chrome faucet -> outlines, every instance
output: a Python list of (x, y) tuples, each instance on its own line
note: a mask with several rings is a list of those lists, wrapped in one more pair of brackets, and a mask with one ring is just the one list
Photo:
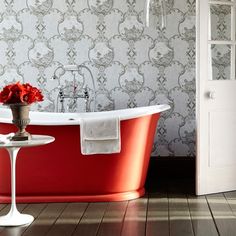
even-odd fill
[(89, 111), (89, 94), (86, 86), (85, 90), (84, 88), (83, 94), (76, 94), (74, 91), (72, 96), (64, 93), (64, 90), (61, 86), (59, 89), (59, 93), (58, 95), (59, 101), (61, 105), (61, 110), (60, 108), (59, 112), (65, 112), (65, 104), (64, 106), (65, 99), (71, 99), (73, 100), (69, 103), (68, 108), (69, 110), (73, 110), (73, 108), (75, 108), (77, 104), (77, 99), (82, 98), (84, 98), (85, 102), (86, 113), (87, 112)]
[[(95, 84), (93, 76), (91, 71), (87, 66), (81, 65), (68, 65), (64, 66), (59, 66), (59, 67), (55, 69), (52, 79), (55, 80), (56, 78), (59, 82), (59, 91), (57, 99), (57, 112), (65, 112), (65, 99), (71, 99), (71, 100), (68, 106), (69, 111), (74, 109), (76, 107), (78, 99), (83, 98), (85, 102), (85, 111), (87, 112), (90, 110), (89, 105), (89, 101), (90, 97), (88, 87), (86, 86), (83, 91), (83, 93), (77, 93), (76, 79), (75, 76), (74, 72), (77, 71), (79, 72), (81, 69), (85, 68), (89, 73), (91, 77), (94, 91), (93, 90), (94, 107), (95, 109), (95, 98), (96, 100), (95, 93)], [(60, 83), (60, 76), (62, 76), (67, 71), (71, 71), (74, 76), (73, 81), (73, 91), (72, 96), (70, 93), (66, 93), (64, 92), (64, 88)], [(58, 76), (55, 74), (57, 73), (60, 68), (63, 72)], [(59, 101), (60, 103), (60, 110), (59, 107)], [(95, 110), (94, 108), (93, 111)]]

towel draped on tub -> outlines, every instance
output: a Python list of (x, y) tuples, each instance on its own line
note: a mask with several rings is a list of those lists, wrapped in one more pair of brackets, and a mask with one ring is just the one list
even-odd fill
[(85, 118), (87, 119), (82, 119), (80, 128), (81, 148), (81, 152), (83, 155), (100, 154), (105, 154), (118, 153), (121, 151), (120, 128), (120, 119), (118, 118)]

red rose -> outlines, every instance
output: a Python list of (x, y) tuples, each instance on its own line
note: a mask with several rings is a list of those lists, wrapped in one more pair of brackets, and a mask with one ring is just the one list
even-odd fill
[(34, 102), (44, 101), (43, 100), (43, 96), (40, 90), (35, 87), (31, 86), (31, 85), (27, 83), (25, 84), (24, 85), (24, 86), (26, 93), (24, 96), (24, 100), (29, 104), (33, 103)]
[(21, 85), (18, 81), (17, 83), (12, 85), (11, 88), (10, 87), (12, 94), (11, 92), (11, 97), (12, 98), (8, 99), (7, 103), (22, 103), (24, 102), (23, 98), (25, 94), (26, 93), (24, 88), (23, 85)]
[(18, 83), (8, 85), (4, 87), (2, 91), (0, 93), (0, 103), (8, 104), (19, 103), (25, 103), (29, 104), (40, 101), (43, 101), (43, 96), (40, 90), (35, 87), (32, 86), (28, 83), (24, 84), (20, 84), (20, 82), (16, 82)]
[(5, 103), (10, 99), (12, 95), (12, 91), (10, 90), (10, 86), (6, 86), (6, 88), (5, 86), (2, 92), (0, 92), (0, 101), (1, 103)]

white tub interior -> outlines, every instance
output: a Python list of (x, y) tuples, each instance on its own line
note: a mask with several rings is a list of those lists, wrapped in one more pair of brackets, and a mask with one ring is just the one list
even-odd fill
[[(30, 124), (35, 125), (77, 125), (81, 123), (81, 119), (91, 118), (95, 118), (102, 117), (100, 118), (118, 117), (122, 120), (125, 120), (140, 117), (145, 115), (149, 115), (162, 112), (171, 109), (169, 105), (164, 104), (162, 105), (158, 105), (142, 107), (126, 109), (98, 112), (76, 113), (58, 113), (44, 112), (30, 111), (30, 120), (31, 118)], [(10, 108), (0, 108), (0, 123), (12, 123), (12, 116)]]

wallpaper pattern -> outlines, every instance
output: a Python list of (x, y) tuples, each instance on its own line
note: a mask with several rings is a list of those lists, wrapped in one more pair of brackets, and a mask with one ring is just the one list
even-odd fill
[[(59, 81), (51, 79), (56, 68), (61, 65), (74, 64), (83, 64), (90, 68), (95, 79), (96, 95), (96, 105), (91, 97), (90, 106), (96, 106), (96, 110), (108, 110), (167, 103), (171, 106), (171, 110), (162, 115), (156, 135), (152, 155), (169, 156), (195, 156), (195, 150), (195, 0), (167, 0), (167, 29), (160, 28), (160, 7), (155, 0), (152, 4), (150, 28), (144, 27), (144, 0), (0, 0), (0, 87), (12, 82), (19, 81), (29, 82), (41, 88), (45, 96), (45, 101), (34, 106), (31, 108), (43, 111), (55, 111), (57, 107), (58, 86)], [(73, 85), (79, 94), (86, 85), (91, 92), (93, 88), (89, 74), (85, 71), (75, 74), (59, 72), (60, 83), (69, 94)], [(69, 111), (78, 111), (83, 110), (83, 99), (79, 99), (78, 106), (70, 106), (71, 101), (67, 101)]]

